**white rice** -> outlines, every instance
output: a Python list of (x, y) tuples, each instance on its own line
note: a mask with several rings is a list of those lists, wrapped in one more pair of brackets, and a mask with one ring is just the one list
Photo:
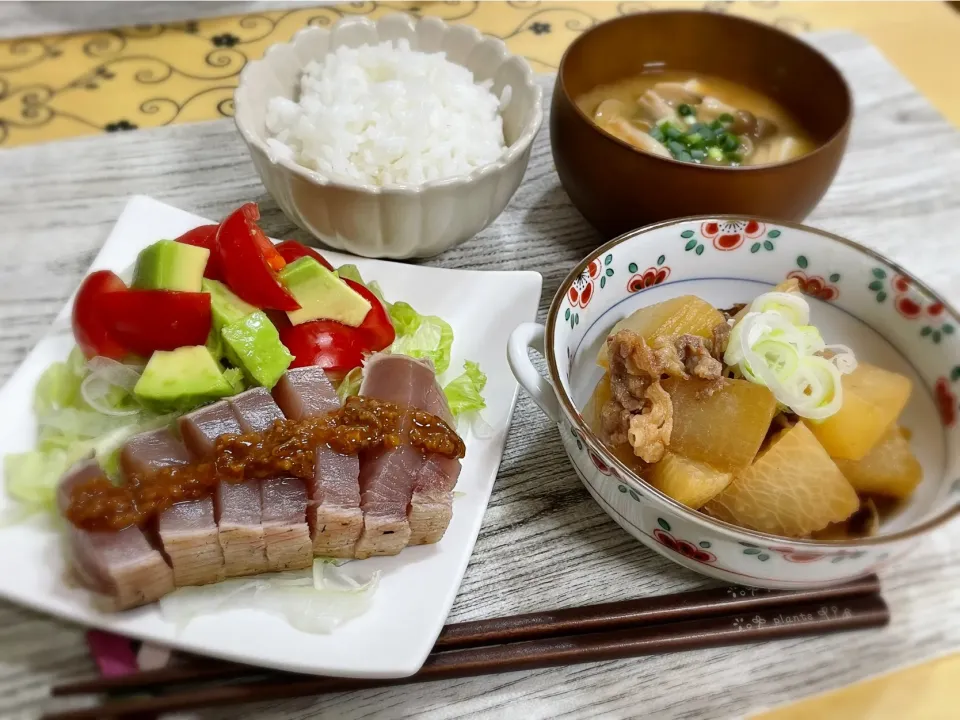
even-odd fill
[(389, 42), (355, 48), (340, 47), (321, 62), (310, 62), (303, 70), (299, 102), (279, 97), (269, 100), (266, 117), (270, 151), (339, 181), (380, 185), (414, 184), (467, 174), (498, 159), (505, 149), (499, 100), (490, 92), (491, 82), (475, 83), (471, 71), (446, 59), (445, 53), (425, 53), (411, 50), (406, 39), (394, 45)]

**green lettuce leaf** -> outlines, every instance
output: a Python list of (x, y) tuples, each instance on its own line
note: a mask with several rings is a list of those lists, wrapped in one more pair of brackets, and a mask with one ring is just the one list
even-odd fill
[(438, 376), (443, 374), (449, 367), (454, 336), (452, 327), (440, 317), (420, 315), (406, 302), (396, 302), (388, 310), (396, 331), (396, 339), (389, 349), (391, 353), (408, 355), (415, 358), (430, 358)]
[(233, 390), (234, 394), (238, 394), (246, 390), (247, 386), (242, 371), (238, 368), (231, 367), (224, 370), (223, 373), (224, 377)]
[[(123, 444), (135, 434), (169, 424), (173, 417), (149, 413), (141, 408), (128, 388), (111, 384), (118, 374), (100, 359), (100, 370), (92, 372), (81, 352), (76, 347), (66, 361), (53, 363), (39, 378), (34, 392), (34, 408), (37, 418), (37, 444), (35, 450), (7, 455), (3, 458), (5, 486), (8, 494), (21, 503), (18, 514), (24, 516), (37, 512), (56, 512), (56, 490), (63, 473), (73, 464), (86, 457), (95, 456), (109, 475), (116, 477), (119, 472), (119, 452)], [(94, 408), (84, 399), (82, 387), (85, 380), (98, 381), (100, 385), (87, 388), (89, 398), (95, 396), (98, 407), (127, 414), (107, 414)], [(139, 367), (120, 368), (127, 377), (127, 386)]]
[(465, 361), (463, 373), (448, 383), (443, 389), (451, 411), (454, 417), (466, 412), (483, 410), (486, 406), (482, 393), (487, 381), (487, 377), (480, 369), (479, 364), (471, 361)]
[[(35, 390), (34, 401), (34, 411), (40, 416), (66, 407), (70, 407), (82, 401), (80, 389), (83, 378), (86, 374), (86, 365), (80, 350), (76, 347), (66, 361), (53, 363), (40, 377)], [(75, 357), (79, 353), (79, 362)]]
[(119, 477), (119, 454), (124, 443), (137, 433), (161, 427), (171, 422), (173, 418), (165, 416), (146, 417), (134, 416), (134, 420), (125, 417), (126, 424), (96, 438), (60, 436), (58, 443), (50, 445), (45, 449), (9, 454), (4, 457), (4, 479), (7, 493), (22, 504), (25, 516), (37, 512), (56, 512), (56, 493), (61, 476), (74, 464), (87, 457), (96, 457), (107, 474), (112, 477)]
[(345, 402), (346, 398), (358, 394), (360, 385), (362, 378), (362, 368), (358, 367), (348, 372), (344, 377), (337, 389), (338, 395), (340, 399), (341, 403)]
[(56, 489), (61, 476), (72, 464), (90, 453), (90, 448), (81, 443), (76, 443), (70, 450), (56, 449), (45, 452), (38, 451), (10, 454), (4, 457), (4, 480), (8, 495), (23, 504), (23, 510), (29, 513), (49, 511), (54, 512), (56, 508)]

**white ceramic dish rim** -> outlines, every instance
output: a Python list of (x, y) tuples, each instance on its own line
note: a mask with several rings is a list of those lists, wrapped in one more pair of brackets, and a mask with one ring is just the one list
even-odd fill
[[(831, 549), (890, 544), (924, 534), (960, 516), (960, 504), (955, 501), (947, 508), (917, 525), (898, 531), (873, 537), (827, 542), (807, 539), (789, 538), (748, 529), (707, 516), (680, 503), (646, 483), (609, 451), (587, 424), (561, 382), (551, 340), (555, 335), (561, 305), (571, 284), (595, 260), (629, 239), (671, 226), (708, 221), (734, 221), (742, 218), (738, 214), (691, 216), (673, 219), (650, 225), (627, 232), (600, 246), (580, 262), (561, 282), (549, 308), (545, 328), (544, 356), (546, 360), (552, 389), (568, 419), (582, 434), (589, 447), (600, 455), (608, 466), (617, 469), (620, 479), (625, 483), (665, 504), (686, 519), (705, 524), (729, 534), (749, 537), (765, 543), (790, 543), (826, 551)], [(907, 270), (874, 250), (841, 236), (800, 223), (757, 217), (757, 221), (789, 228), (817, 235), (829, 241), (841, 243), (875, 259), (894, 269), (931, 298), (941, 303), (949, 316), (960, 325), (960, 315), (953, 306)]]
[(447, 32), (454, 26), (435, 17), (415, 18), (409, 14), (397, 12), (386, 15), (376, 21), (365, 18), (346, 17), (329, 28), (309, 27), (300, 30), (286, 43), (278, 43), (268, 48), (261, 59), (249, 63), (242, 71), (234, 95), (234, 119), (238, 130), (247, 142), (261, 151), (272, 164), (281, 166), (308, 182), (334, 188), (363, 192), (375, 195), (417, 195), (427, 190), (463, 187), (474, 183), (484, 177), (499, 171), (516, 161), (530, 147), (543, 122), (542, 89), (536, 84), (533, 69), (525, 59), (508, 51), (505, 44), (498, 38), (483, 35), (474, 27), (457, 24), (477, 42), (496, 48), (502, 63), (514, 58), (518, 61), (523, 73), (526, 89), (531, 93), (534, 102), (532, 117), (518, 137), (497, 160), (474, 170), (468, 174), (416, 184), (400, 184), (385, 186), (357, 183), (347, 183), (334, 180), (317, 171), (311, 170), (287, 158), (276, 158), (261, 137), (241, 121), (241, 109), (246, 103), (247, 88), (246, 84), (251, 68), (269, 61), (271, 55), (281, 46), (293, 46), (312, 35), (328, 35), (341, 26), (357, 24), (376, 30), (381, 22), (399, 22), (402, 18), (413, 31), (418, 24), (432, 25)]

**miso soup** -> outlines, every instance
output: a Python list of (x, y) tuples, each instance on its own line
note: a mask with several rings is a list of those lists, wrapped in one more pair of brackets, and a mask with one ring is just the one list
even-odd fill
[(785, 162), (811, 152), (816, 146), (812, 138), (783, 107), (768, 97), (747, 87), (724, 79), (693, 73), (666, 72), (639, 75), (596, 88), (578, 98), (577, 104), (600, 128), (640, 150), (681, 161), (716, 166), (736, 167)]

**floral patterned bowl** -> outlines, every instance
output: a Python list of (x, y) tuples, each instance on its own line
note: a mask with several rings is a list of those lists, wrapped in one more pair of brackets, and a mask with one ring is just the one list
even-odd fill
[[(619, 236), (592, 253), (563, 281), (549, 309), (547, 325), (523, 324), (512, 333), (507, 355), (516, 378), (560, 430), (562, 441), (577, 473), (592, 496), (614, 520), (646, 546), (688, 568), (725, 581), (768, 588), (804, 588), (843, 582), (872, 572), (906, 553), (923, 534), (960, 515), (960, 429), (956, 426), (960, 384), (960, 319), (954, 309), (905, 271), (870, 250), (848, 240), (804, 226), (725, 216), (688, 218), (653, 225)], [(924, 469), (924, 479), (908, 503), (884, 521), (878, 536), (839, 543), (789, 539), (742, 529), (691, 510), (649, 486), (607, 451), (580, 415), (603, 371), (594, 362), (600, 346), (613, 324), (640, 307), (691, 293), (722, 307), (745, 301), (791, 276), (798, 279), (804, 292), (811, 297), (812, 319), (829, 341), (847, 344), (864, 360), (909, 376), (915, 389), (900, 422), (912, 432), (912, 446)], [(531, 347), (545, 356), (550, 378), (541, 376), (528, 355)]]

